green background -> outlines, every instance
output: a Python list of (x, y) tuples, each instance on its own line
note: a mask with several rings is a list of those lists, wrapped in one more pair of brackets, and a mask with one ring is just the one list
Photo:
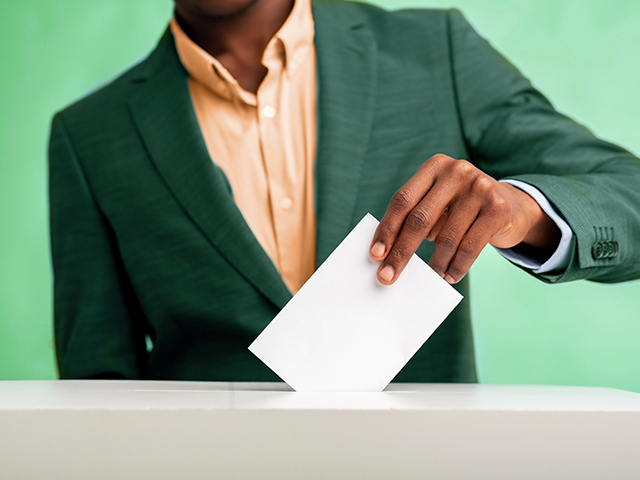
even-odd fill
[[(46, 152), (49, 125), (53, 112), (94, 89), (143, 57), (156, 43), (171, 15), (172, 0), (26, 0), (4, 3), (0, 9), (0, 289), (0, 379), (47, 379), (56, 377), (52, 339), (52, 283), (48, 239)], [(583, 282), (551, 286), (542, 284), (514, 267), (488, 247), (474, 266), (471, 274), (473, 314), (480, 378), (483, 383), (518, 383), (611, 386), (640, 392), (640, 282), (606, 285)], [(456, 7), (542, 90), (561, 111), (581, 121), (599, 135), (640, 154), (640, 3), (635, 0), (502, 0), (414, 1), (382, 0), (376, 2), (389, 7), (410, 6)]]

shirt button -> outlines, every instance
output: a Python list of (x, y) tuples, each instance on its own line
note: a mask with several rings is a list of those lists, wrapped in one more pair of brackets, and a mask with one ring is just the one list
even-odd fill
[(292, 207), (293, 203), (291, 199), (287, 197), (280, 199), (279, 205), (282, 210), (288, 210)]
[(267, 105), (262, 109), (262, 113), (265, 118), (269, 118), (270, 119), (275, 117), (276, 111), (274, 107), (269, 105)]

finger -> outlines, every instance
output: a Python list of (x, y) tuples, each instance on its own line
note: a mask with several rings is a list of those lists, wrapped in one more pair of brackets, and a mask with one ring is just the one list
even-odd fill
[(399, 234), (405, 220), (409, 214), (420, 202), (433, 186), (438, 171), (446, 160), (455, 161), (443, 155), (438, 155), (431, 158), (421, 166), (413, 176), (393, 195), (386, 212), (377, 228), (372, 240), (370, 248), (370, 255), (373, 260), (382, 261), (387, 255)]
[(492, 223), (487, 215), (481, 214), (471, 227), (461, 242), (452, 261), (445, 274), (444, 278), (449, 284), (454, 284), (460, 281), (468, 272), (472, 265), (491, 238), (492, 234)]
[(434, 241), (437, 236), (445, 224), (448, 217), (448, 209), (445, 209), (444, 213), (442, 214), (440, 218), (431, 229), (429, 233), (425, 239), (429, 241)]
[(461, 243), (476, 220), (481, 208), (481, 203), (479, 199), (472, 198), (464, 202), (459, 202), (452, 206), (447, 221), (435, 238), (435, 247), (429, 263), (431, 267), (439, 276), (444, 277), (450, 264), (454, 258)]
[(456, 192), (448, 181), (443, 180), (435, 183), (429, 192), (423, 199), (406, 217), (398, 236), (378, 270), (378, 277), (380, 282), (386, 285), (392, 284), (402, 272), (417, 249), (429, 234), (431, 229), (441, 217), (443, 212), (447, 208)]

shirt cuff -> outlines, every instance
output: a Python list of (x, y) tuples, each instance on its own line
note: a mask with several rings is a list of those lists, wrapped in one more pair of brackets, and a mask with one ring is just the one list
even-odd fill
[(561, 238), (558, 246), (554, 253), (542, 264), (538, 261), (530, 257), (525, 255), (515, 247), (511, 248), (499, 248), (495, 247), (499, 253), (512, 262), (518, 265), (531, 270), (537, 274), (542, 274), (566, 269), (569, 261), (570, 253), (569, 249), (573, 233), (570, 227), (557, 213), (543, 194), (536, 188), (528, 184), (515, 180), (500, 180), (514, 186), (525, 192), (535, 200), (541, 208), (554, 222), (560, 230), (561, 234)]

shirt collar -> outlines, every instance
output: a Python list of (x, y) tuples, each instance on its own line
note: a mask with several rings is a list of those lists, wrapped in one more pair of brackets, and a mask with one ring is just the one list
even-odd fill
[(312, 13), (310, 0), (296, 0), (293, 8), (288, 18), (275, 36), (281, 41), (284, 47), (285, 59), (284, 61), (287, 72), (290, 76), (295, 73), (303, 58), (313, 46), (314, 38), (314, 23)]
[[(243, 89), (237, 81), (221, 63), (190, 39), (182, 29), (174, 17), (169, 25), (174, 36), (177, 51), (181, 62), (191, 77), (211, 90), (218, 95), (226, 99), (239, 98), (252, 105), (256, 104), (255, 95)], [(262, 60), (262, 64), (279, 61), (288, 76), (292, 77), (296, 72), (303, 59), (313, 46), (314, 38), (314, 26), (310, 0), (296, 0), (289, 16), (282, 26), (270, 41), (265, 49)]]

